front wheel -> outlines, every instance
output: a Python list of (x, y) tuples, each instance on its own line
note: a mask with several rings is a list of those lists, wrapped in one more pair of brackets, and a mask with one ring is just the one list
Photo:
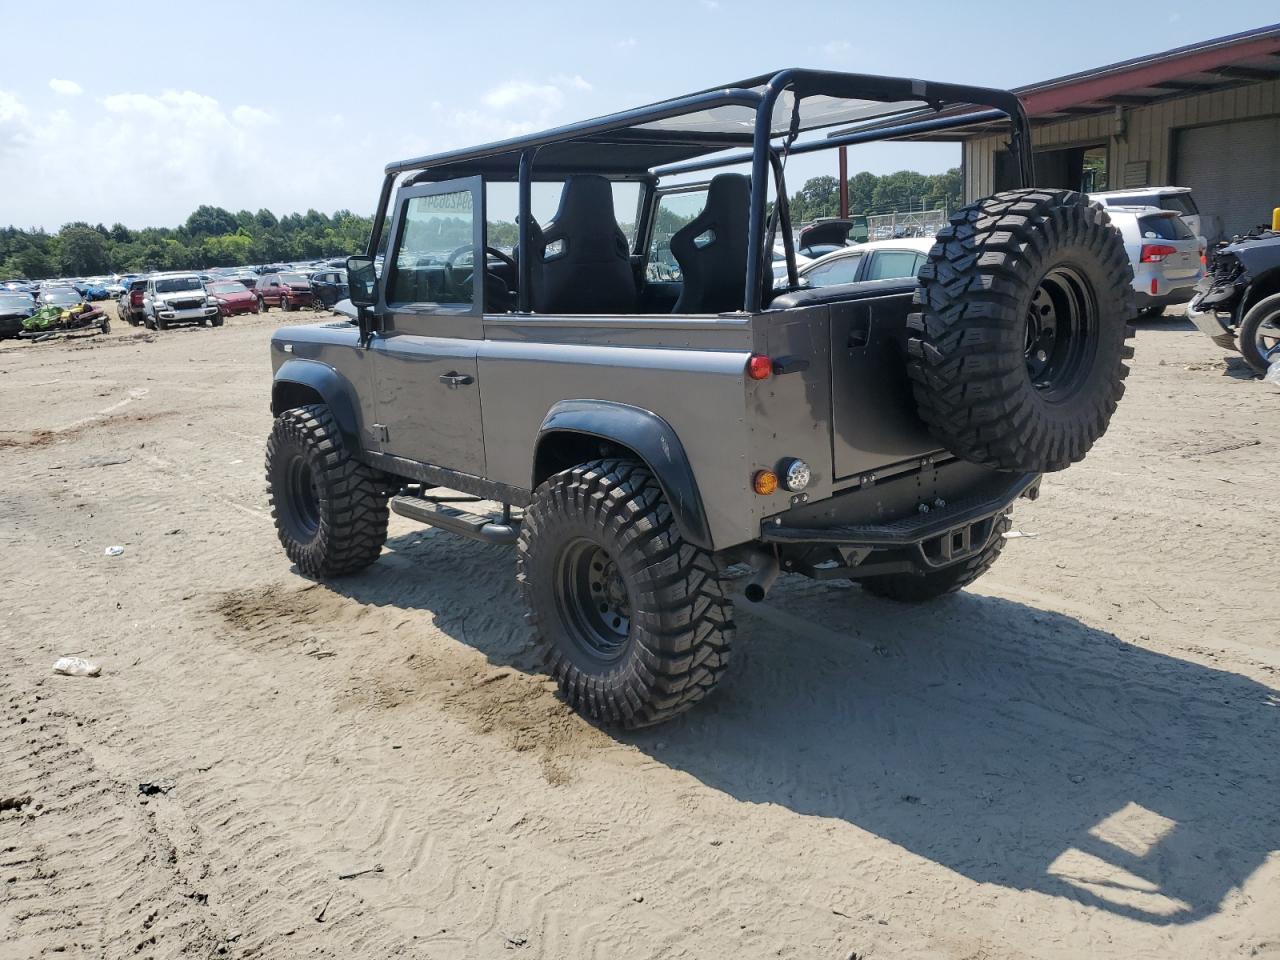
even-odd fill
[(1241, 354), (1253, 370), (1262, 375), (1266, 374), (1270, 366), (1280, 360), (1280, 293), (1262, 299), (1247, 312), (1239, 328), (1238, 337)]
[(154, 316), (155, 330), (164, 331), (168, 329), (168, 320), (158, 315)]
[(260, 295), (257, 300), (258, 308), (258, 312), (264, 313), (268, 312), (269, 308), (264, 299)]
[(220, 313), (210, 318), (210, 322), (213, 327), (221, 327), (224, 323), (224, 316)]
[(316, 404), (290, 409), (276, 418), (266, 447), (266, 475), (269, 501), (278, 535), (285, 552), (303, 574), (322, 579), (356, 572), (375, 562), (385, 541), (388, 521), (388, 494), (379, 474), (360, 462), (347, 451), (327, 405)]
[(524, 515), (517, 550), (517, 575), (538, 645), (566, 701), (579, 712), (601, 722), (626, 728), (646, 726), (672, 718), (708, 695), (726, 670), (734, 629), (731, 604), (713, 557), (681, 537), (662, 491), (646, 466), (630, 459), (604, 459), (580, 465), (553, 476), (540, 486)]
[(866, 591), (876, 596), (904, 603), (926, 602), (956, 591), (974, 582), (993, 565), (1004, 548), (1005, 534), (1011, 527), (1011, 514), (1004, 514), (993, 521), (988, 541), (982, 550), (965, 560), (942, 569), (921, 574), (909, 573), (887, 574), (863, 578), (858, 581)]
[(282, 311), (287, 312), (291, 311), (292, 307), (290, 302), (288, 298), (282, 296), (280, 302), (280, 307)]

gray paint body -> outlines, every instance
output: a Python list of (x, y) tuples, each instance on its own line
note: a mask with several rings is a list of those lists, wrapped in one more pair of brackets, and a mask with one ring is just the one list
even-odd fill
[[(356, 326), (347, 323), (287, 327), (271, 341), (277, 380), (298, 381), (302, 364), (323, 368), (323, 391), (349, 390), (350, 429), (371, 461), (386, 469), (389, 455), (482, 478), (526, 495), (532, 488), (538, 446), (567, 400), (576, 411), (597, 405), (621, 405), (652, 414), (671, 427), (677, 451), (653, 454), (687, 459), (713, 548), (721, 549), (755, 541), (766, 519), (850, 490), (865, 502), (861, 513), (875, 518), (893, 510), (875, 507), (865, 477), (878, 469), (885, 477), (940, 452), (915, 414), (899, 350), (911, 288), (889, 295), (851, 285), (848, 300), (738, 315), (682, 317), (660, 316), (421, 315), (412, 319), (400, 312), (361, 347)], [(786, 457), (800, 457), (812, 466), (813, 477), (802, 502), (783, 491), (762, 498), (750, 489), (755, 470), (775, 467)], [(746, 362), (753, 352), (808, 361), (805, 369), (757, 382), (746, 377)], [(465, 374), (471, 382), (449, 387), (439, 376)], [(672, 464), (649, 463), (661, 476)], [(463, 322), (474, 336), (457, 337)], [(438, 319), (443, 335), (430, 335)]]

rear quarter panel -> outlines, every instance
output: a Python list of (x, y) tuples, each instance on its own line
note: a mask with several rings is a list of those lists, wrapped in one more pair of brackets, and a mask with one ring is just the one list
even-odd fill
[(747, 424), (745, 363), (751, 351), (751, 326), (747, 319), (699, 318), (672, 320), (627, 317), (537, 318), (488, 318), (485, 322), (485, 339), (480, 343), (479, 370), (489, 479), (524, 488), (530, 487), (538, 431), (551, 406), (563, 400), (607, 400), (639, 407), (659, 416), (671, 425), (688, 455), (702, 498), (711, 535), (717, 550), (757, 537), (763, 508), (751, 491), (750, 431)]

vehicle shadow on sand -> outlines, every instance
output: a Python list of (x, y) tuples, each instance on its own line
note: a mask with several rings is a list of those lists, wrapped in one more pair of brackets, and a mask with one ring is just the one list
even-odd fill
[[(1191, 923), (1212, 915), (1280, 846), (1280, 821), (1274, 816), (1280, 736), (1280, 697), (1276, 689), (1235, 674), (1143, 649), (1065, 615), (994, 597), (964, 592), (924, 606), (906, 607), (872, 598), (856, 587), (783, 578), (765, 605), (754, 607), (739, 598), (735, 664), (716, 694), (679, 719), (653, 730), (616, 735), (652, 757), (744, 802), (776, 804), (803, 815), (843, 820), (978, 882), (1059, 896), (1122, 916), (1158, 925)], [(339, 592), (366, 603), (433, 609), (439, 627), (501, 665), (534, 670), (507, 551), (417, 533), (392, 539), (381, 564), (399, 568), (401, 576), (364, 576), (342, 581)]]

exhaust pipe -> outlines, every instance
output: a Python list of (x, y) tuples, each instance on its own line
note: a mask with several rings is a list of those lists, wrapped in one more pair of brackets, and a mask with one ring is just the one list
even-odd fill
[(743, 596), (752, 603), (758, 603), (763, 601), (780, 573), (779, 561), (775, 552), (753, 551), (748, 558), (755, 570), (743, 589)]

